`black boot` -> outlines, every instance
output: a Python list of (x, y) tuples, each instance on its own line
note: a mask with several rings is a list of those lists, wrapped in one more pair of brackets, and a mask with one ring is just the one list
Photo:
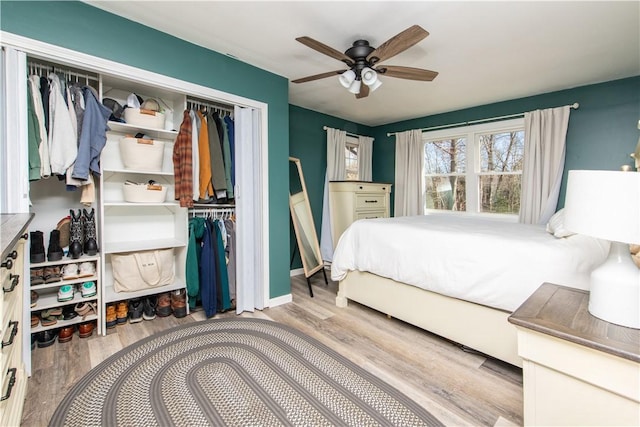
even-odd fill
[(63, 255), (63, 251), (60, 244), (60, 231), (56, 229), (51, 231), (50, 236), (47, 254), (48, 261), (58, 261), (62, 259)]
[(70, 232), (69, 255), (72, 259), (78, 259), (82, 255), (83, 249), (83, 236), (82, 215), (80, 210), (78, 210), (77, 217), (73, 209), (69, 211), (71, 215)]
[(39, 231), (30, 232), (30, 263), (40, 263), (45, 261), (45, 257), (44, 238), (43, 232)]
[(98, 251), (96, 230), (95, 219), (95, 211), (92, 207), (90, 215), (84, 208), (83, 210), (84, 232), (84, 253), (92, 256), (96, 255)]

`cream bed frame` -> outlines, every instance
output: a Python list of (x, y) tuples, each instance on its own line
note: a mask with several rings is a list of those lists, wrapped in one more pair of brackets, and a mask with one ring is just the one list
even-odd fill
[(478, 351), (522, 368), (522, 361), (517, 352), (517, 339), (515, 326), (507, 321), (509, 312), (446, 296), (369, 273), (351, 270), (340, 283), (336, 301), (337, 307), (346, 307), (349, 299), (354, 301)]

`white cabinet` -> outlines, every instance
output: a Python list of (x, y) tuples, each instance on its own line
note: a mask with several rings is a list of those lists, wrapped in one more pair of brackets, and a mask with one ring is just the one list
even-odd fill
[[(130, 93), (136, 93), (144, 99), (155, 98), (165, 110), (166, 121), (164, 128), (154, 128), (110, 121), (106, 144), (101, 155), (102, 176), (100, 182), (100, 197), (102, 240), (102, 251), (104, 259), (103, 274), (103, 305), (118, 301), (185, 288), (185, 275), (186, 249), (188, 238), (188, 210), (179, 206), (178, 202), (174, 200), (173, 147), (178, 133), (173, 127), (179, 127), (182, 113), (186, 105), (186, 96), (169, 93), (159, 88), (132, 85), (127, 82), (111, 78), (103, 81), (104, 97), (110, 97), (126, 105), (126, 96)], [(132, 292), (116, 292), (113, 285), (114, 281), (111, 260), (111, 254), (168, 248), (172, 248), (174, 252), (174, 263), (175, 277), (174, 282), (153, 288)], [(126, 136), (134, 136), (140, 133), (154, 140), (164, 143), (164, 153), (161, 167), (155, 170), (138, 170), (125, 167), (120, 150), (120, 142)], [(148, 203), (127, 202), (124, 198), (123, 187), (126, 181), (141, 183), (153, 181), (167, 188), (166, 196), (163, 201)]]
[(2, 286), (2, 300), (0, 304), (0, 334), (2, 342), (0, 354), (0, 397), (0, 426), (16, 426), (20, 424), (27, 387), (27, 380), (23, 358), (22, 336), (19, 332), (23, 325), (23, 298), (25, 287), (29, 285), (25, 278), (25, 267), (24, 260), (27, 236), (26, 229), (33, 216), (29, 214), (9, 215), (2, 214), (2, 221), (0, 242), (2, 246), (2, 254), (0, 271)]
[(359, 219), (378, 218), (388, 218), (390, 210), (389, 205), (389, 197), (392, 184), (355, 181), (331, 181), (329, 185), (330, 209), (332, 229), (332, 236), (334, 248), (337, 244), (341, 235), (351, 223)]

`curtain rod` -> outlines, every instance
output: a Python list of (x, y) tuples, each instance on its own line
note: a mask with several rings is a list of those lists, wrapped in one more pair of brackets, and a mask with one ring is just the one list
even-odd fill
[[(357, 137), (362, 136), (364, 135), (360, 135), (349, 132), (346, 132), (346, 135), (348, 136)], [(327, 126), (323, 126), (323, 130), (325, 130), (325, 131), (329, 129), (331, 129)]]
[[(478, 124), (515, 118), (523, 117), (525, 113), (514, 114), (482, 119), (475, 120), (446, 125), (436, 126), (418, 129), (423, 132), (431, 130), (443, 129), (448, 128), (452, 128), (462, 126), (467, 126), (473, 124)], [(579, 109), (579, 103), (576, 102), (569, 106), (574, 109)], [(400, 132), (389, 132), (386, 136), (391, 136), (395, 135)]]

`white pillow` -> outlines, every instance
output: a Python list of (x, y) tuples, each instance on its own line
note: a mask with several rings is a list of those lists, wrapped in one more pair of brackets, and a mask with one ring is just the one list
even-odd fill
[(546, 226), (546, 231), (554, 235), (555, 237), (560, 238), (568, 237), (577, 234), (566, 229), (564, 223), (564, 209), (560, 209), (551, 217)]

